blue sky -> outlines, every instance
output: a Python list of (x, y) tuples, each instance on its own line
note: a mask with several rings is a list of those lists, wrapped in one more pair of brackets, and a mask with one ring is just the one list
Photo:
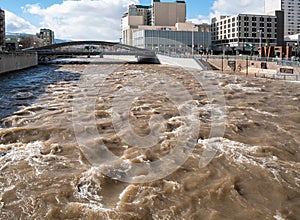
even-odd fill
[[(190, 19), (197, 17), (199, 14), (208, 16), (211, 11), (210, 7), (211, 8), (213, 6), (214, 0), (186, 0), (187, 6), (187, 18)], [(141, 4), (150, 5), (152, 1), (153, 0), (140, 0), (140, 2)], [(171, 0), (161, 0), (161, 2), (168, 2)]]
[[(17, 14), (17, 15), (21, 15), (25, 18), (30, 19), (30, 16), (27, 15), (22, 12), (22, 7), (23, 7), (27, 4), (39, 4), (43, 6), (44, 7), (48, 7), (54, 4), (60, 3), (64, 0), (1, 0), (0, 3), (0, 7), (4, 9), (9, 10)], [(186, 0), (187, 6), (187, 17), (188, 19), (197, 17), (198, 14), (204, 15), (208, 16), (211, 11), (210, 7), (211, 8), (214, 2), (214, 0)], [(153, 0), (139, 0), (140, 4), (146, 5), (150, 5), (152, 1)], [(161, 2), (168, 2), (173, 0), (161, 0)]]
[[(34, 34), (41, 28), (49, 28), (54, 30), (56, 37), (66, 39), (72, 39), (76, 40), (87, 39), (118, 40), (120, 36), (120, 29), (121, 17), (131, 3), (147, 5), (151, 4), (152, 0), (70, 0), (66, 1), (62, 0), (0, 0), (0, 7), (6, 11), (6, 32), (30, 33)], [(245, 0), (241, 1), (233, 0), (186, 0), (187, 6), (187, 19), (196, 23), (209, 23), (212, 17), (219, 15), (228, 15), (242, 13), (263, 13), (263, 0)], [(167, 1), (169, 2), (174, 0), (161, 0), (162, 2)]]

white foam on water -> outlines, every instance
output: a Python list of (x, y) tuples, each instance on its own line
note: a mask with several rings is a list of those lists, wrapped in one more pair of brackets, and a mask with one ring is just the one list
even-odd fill
[(117, 204), (116, 208), (119, 209), (120, 209), (121, 202), (123, 201), (127, 193), (129, 193), (131, 189), (132, 188), (136, 187), (135, 185), (131, 184), (129, 185), (120, 193), (119, 198), (119, 202), (117, 202)]
[(266, 115), (274, 117), (278, 117), (278, 115), (276, 114), (265, 111), (262, 111), (256, 108), (250, 107), (244, 107), (230, 106), (225, 107), (229, 110), (232, 109), (237, 109), (243, 111), (248, 110), (256, 112), (263, 115)]
[(12, 96), (12, 98), (19, 99), (26, 99), (34, 97), (33, 93), (29, 92), (19, 92), (17, 93)]
[(57, 164), (65, 165), (66, 161), (66, 157), (56, 155), (52, 152), (45, 155), (41, 153), (41, 149), (45, 146), (43, 142), (39, 141), (34, 141), (36, 142), (26, 144), (18, 143), (5, 145), (1, 144), (0, 149), (6, 149), (7, 153), (4, 156), (0, 157), (0, 170), (4, 170), (6, 168), (17, 164), (23, 161), (26, 161), (28, 165), (34, 168), (36, 176), (42, 175), (44, 171), (49, 169), (49, 165), (51, 165), (52, 158), (55, 162)]
[(165, 180), (164, 178), (163, 182), (168, 185), (172, 186), (172, 190), (174, 191), (180, 189), (181, 185), (177, 182), (175, 181)]
[(100, 202), (102, 201), (103, 197), (98, 195), (98, 192), (101, 191), (101, 182), (99, 181), (102, 177), (101, 171), (96, 167), (92, 167), (82, 174), (82, 176), (77, 184), (78, 191), (78, 195), (80, 198), (84, 198), (89, 200), (92, 202), (96, 202), (98, 206), (103, 207), (103, 206)]
[(69, 206), (77, 206), (86, 208), (91, 210), (95, 212), (95, 213), (99, 212), (105, 214), (106, 217), (105, 218), (106, 220), (110, 220), (111, 218), (109, 217), (109, 213), (111, 212), (115, 212), (114, 209), (106, 208), (103, 207), (103, 206), (93, 203), (84, 203), (76, 202), (72, 202), (67, 205)]
[(212, 138), (203, 140), (199, 139), (198, 143), (204, 146), (202, 147), (207, 150), (213, 150), (217, 152), (216, 157), (217, 158), (224, 155), (227, 160), (232, 161), (238, 166), (242, 166), (246, 169), (248, 169), (247, 164), (252, 164), (250, 165), (258, 166), (271, 173), (278, 182), (286, 182), (290, 187), (294, 189), (292, 186), (281, 177), (281, 173), (285, 173), (287, 169), (295, 173), (298, 173), (298, 176), (300, 176), (299, 167), (299, 163), (292, 161), (287, 162), (281, 160), (277, 157), (271, 154), (267, 154), (262, 157), (261, 155), (258, 155), (261, 148), (260, 146), (254, 146), (238, 142), (223, 138), (217, 137), (219, 138)]
[(285, 217), (284, 219), (279, 211), (277, 211), (275, 216), (273, 216), (275, 220), (286, 220), (286, 219)]
[(256, 93), (261, 92), (262, 90), (261, 88), (257, 87), (245, 87), (240, 84), (227, 84), (224, 88), (237, 90), (245, 92)]

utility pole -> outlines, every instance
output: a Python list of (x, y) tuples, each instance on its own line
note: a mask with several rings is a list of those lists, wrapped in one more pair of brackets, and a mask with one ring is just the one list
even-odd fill
[(224, 69), (223, 64), (223, 55), (222, 58), (222, 74), (223, 72), (223, 67)]
[(259, 45), (260, 49), (259, 56), (261, 59), (262, 55), (262, 30), (261, 29), (258, 31), (260, 36), (259, 37)]
[(246, 58), (246, 76), (248, 76), (248, 55)]
[(192, 55), (194, 58), (194, 30), (195, 26), (193, 26), (192, 29)]

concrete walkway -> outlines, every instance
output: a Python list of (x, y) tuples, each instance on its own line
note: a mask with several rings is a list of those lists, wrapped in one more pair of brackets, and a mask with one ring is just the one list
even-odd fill
[(200, 70), (204, 70), (203, 69), (193, 58), (185, 58), (171, 57), (158, 54), (157, 56), (161, 64), (171, 65), (178, 66), (185, 68), (191, 68)]

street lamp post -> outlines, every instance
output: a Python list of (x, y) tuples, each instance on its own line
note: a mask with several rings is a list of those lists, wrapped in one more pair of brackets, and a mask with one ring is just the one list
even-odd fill
[(228, 44), (227, 43), (226, 48), (227, 60), (229, 59), (229, 55), (228, 57), (229, 53), (229, 50), (228, 49), (230, 45)]
[(223, 59), (223, 54), (221, 59), (222, 61), (221, 67), (222, 71), (222, 74), (224, 70), (223, 61), (224, 57)]
[(293, 44), (295, 45), (295, 58), (297, 62), (298, 60), (298, 43)]
[(246, 76), (248, 76), (248, 55), (246, 58)]
[(194, 27), (196, 26), (193, 26), (192, 29), (192, 55), (194, 58)]
[(192, 56), (194, 56), (194, 31), (192, 28)]
[(201, 58), (202, 58), (203, 52), (203, 45), (200, 45)]
[(206, 31), (202, 30), (202, 39), (203, 37), (202, 42), (203, 48), (203, 52), (204, 54), (205, 46), (205, 32)]
[(262, 51), (262, 30), (261, 29), (257, 32), (259, 32), (259, 45), (260, 49), (259, 56), (261, 58), (262, 53), (261, 55)]

